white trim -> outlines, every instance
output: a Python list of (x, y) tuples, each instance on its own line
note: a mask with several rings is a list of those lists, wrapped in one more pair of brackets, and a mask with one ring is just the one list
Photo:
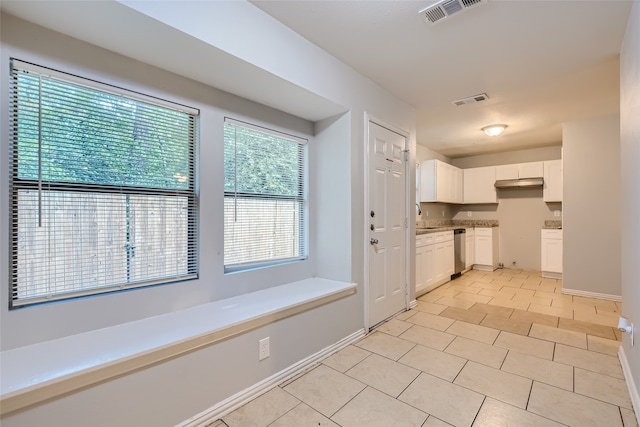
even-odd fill
[[(5, 414), (165, 361), (216, 343), (356, 293), (358, 284), (338, 282), (319, 278), (311, 278), (178, 311), (106, 328), (0, 352), (0, 414)], [(73, 348), (74, 352), (70, 354), (68, 348)], [(163, 334), (156, 334), (161, 329)]]
[(493, 267), (493, 266), (477, 264), (474, 264), (472, 268), (473, 270), (486, 271), (494, 271), (497, 269)]
[(213, 406), (181, 423), (176, 425), (176, 427), (204, 427), (232, 412), (262, 394), (311, 368), (325, 358), (353, 343), (360, 339), (366, 335), (366, 329), (361, 329), (337, 342), (271, 376), (262, 381), (251, 386), (218, 403)]
[(630, 396), (630, 397), (638, 425), (640, 425), (640, 394), (634, 380), (630, 366), (623, 346), (620, 346), (618, 353), (619, 358)]
[(554, 272), (542, 271), (541, 274), (542, 277), (545, 278), (557, 279), (562, 280), (562, 273)]
[[(370, 123), (374, 123), (403, 137), (405, 141), (404, 146), (405, 151), (411, 149), (410, 133), (395, 126), (389, 124), (365, 111), (364, 114), (364, 183), (364, 218), (363, 222), (364, 232), (364, 286), (364, 324), (366, 330), (370, 330), (374, 325), (371, 324), (369, 301), (369, 257), (368, 226), (369, 222), (368, 218), (370, 182), (369, 181), (370, 154), (369, 147)], [(410, 309), (410, 269), (411, 263), (409, 259), (411, 252), (411, 226), (405, 228), (405, 309)], [(409, 191), (410, 181), (409, 159), (405, 161), (405, 218), (409, 218), (411, 196)]]
[(224, 119), (224, 124), (228, 123), (235, 126), (242, 128), (253, 130), (261, 133), (268, 134), (275, 137), (285, 139), (292, 141), (301, 145), (307, 145), (309, 141), (305, 138), (300, 137), (284, 132), (260, 125), (255, 124), (225, 116)]
[(415, 299), (411, 301), (409, 305), (409, 309), (413, 309), (416, 308), (418, 304), (417, 303), (417, 299)]
[(363, 247), (364, 269), (363, 274), (364, 282), (363, 287), (364, 327), (367, 332), (372, 326), (370, 322), (369, 289), (369, 258), (367, 237), (369, 232), (365, 225), (369, 223), (368, 215), (368, 209), (370, 205), (369, 198), (370, 184), (369, 180), (370, 154), (369, 144), (370, 130), (370, 123), (371, 119), (366, 111), (364, 114), (364, 154), (364, 187), (363, 226), (364, 230)]
[(563, 288), (562, 290), (562, 294), (580, 296), (594, 298), (614, 301), (618, 301), (618, 302), (622, 301), (622, 297), (617, 295), (606, 294), (600, 293), (596, 293), (587, 291), (571, 289)]

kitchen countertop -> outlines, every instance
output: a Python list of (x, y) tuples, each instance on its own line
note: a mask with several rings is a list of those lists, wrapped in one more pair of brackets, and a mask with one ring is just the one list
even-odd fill
[(542, 229), (562, 229), (562, 221), (560, 220), (545, 220), (544, 227), (543, 225)]
[(437, 232), (455, 230), (453, 229), (462, 228), (459, 226), (440, 226), (440, 227), (418, 228), (416, 228), (416, 235), (420, 235), (433, 233)]
[(418, 221), (416, 224), (416, 235), (420, 235), (444, 231), (448, 231), (463, 228), (483, 228), (498, 227), (499, 225), (497, 220), (444, 220), (440, 221)]

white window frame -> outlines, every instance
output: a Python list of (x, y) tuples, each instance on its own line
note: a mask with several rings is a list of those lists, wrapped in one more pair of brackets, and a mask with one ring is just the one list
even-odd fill
[[(244, 194), (236, 189), (232, 191), (225, 189), (224, 195), (225, 203), (224, 223), (228, 224), (232, 215), (235, 222), (238, 217), (238, 202), (255, 203), (259, 204), (261, 202), (272, 203), (297, 204), (297, 221), (295, 225), (297, 232), (297, 253), (291, 253), (284, 256), (263, 257), (259, 256), (232, 262), (228, 260), (231, 245), (237, 250), (244, 251), (243, 246), (249, 251), (249, 247), (258, 246), (262, 243), (275, 245), (283, 240), (271, 240), (267, 241), (265, 237), (259, 237), (244, 229), (235, 234), (242, 235), (237, 240), (229, 237), (230, 232), (229, 226), (225, 225), (224, 262), (224, 273), (230, 273), (306, 260), (308, 256), (308, 155), (308, 140), (303, 138), (261, 126), (230, 118), (225, 116), (225, 126), (230, 125), (242, 129), (253, 131), (297, 144), (300, 150), (298, 164), (298, 192), (295, 197), (270, 194)], [(231, 200), (234, 204), (231, 214), (229, 204)], [(293, 238), (289, 242), (293, 247), (296, 243)]]
[[(10, 309), (55, 300), (61, 300), (153, 285), (198, 278), (198, 198), (197, 185), (198, 121), (199, 110), (175, 103), (114, 86), (11, 58), (10, 144), (9, 157), (10, 239)], [(19, 143), (18, 118), (20, 112), (18, 106), (18, 77), (13, 72), (20, 73), (32, 73), (41, 79), (50, 79), (65, 85), (80, 87), (119, 97), (136, 105), (149, 104), (154, 108), (160, 107), (186, 115), (189, 129), (188, 168), (185, 176), (177, 176), (176, 180), (188, 183), (184, 188), (143, 186), (113, 185), (84, 182), (44, 181), (42, 172), (38, 172), (38, 180), (19, 176), (18, 147)], [(35, 194), (39, 203), (38, 221), (42, 224), (44, 198), (49, 197), (54, 198), (61, 195), (78, 209), (74, 201), (90, 198), (105, 199), (109, 205), (119, 206), (119, 198), (125, 197), (128, 205), (136, 206), (141, 213), (146, 208), (145, 203), (151, 203), (152, 209), (158, 206), (152, 203), (158, 203), (170, 209), (187, 210), (186, 219), (180, 220), (185, 230), (179, 245), (186, 261), (175, 272), (160, 274), (153, 272), (139, 275), (135, 278), (128, 273), (128, 265), (126, 282), (118, 281), (110, 282), (109, 269), (98, 273), (104, 280), (99, 284), (83, 283), (65, 287), (50, 279), (53, 275), (44, 273), (37, 279), (25, 279), (21, 259), (26, 257), (24, 249), (20, 250), (18, 241), (26, 234), (24, 228), (19, 231), (20, 199), (18, 194)], [(118, 244), (116, 250), (125, 252), (128, 264), (131, 257), (135, 257), (135, 247), (130, 245), (128, 236), (127, 243), (122, 249)], [(42, 263), (50, 262), (53, 257), (50, 248), (41, 250)], [(42, 147), (42, 113), (38, 113), (39, 143)], [(42, 149), (39, 148), (38, 167), (42, 168)], [(74, 268), (69, 268), (69, 275), (73, 275)], [(46, 225), (50, 230), (57, 226)]]

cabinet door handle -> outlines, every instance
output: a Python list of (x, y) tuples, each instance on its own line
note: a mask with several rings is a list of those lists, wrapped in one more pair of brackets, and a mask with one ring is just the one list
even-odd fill
[(377, 244), (379, 243), (378, 239), (372, 238), (370, 240), (370, 244), (373, 245)]

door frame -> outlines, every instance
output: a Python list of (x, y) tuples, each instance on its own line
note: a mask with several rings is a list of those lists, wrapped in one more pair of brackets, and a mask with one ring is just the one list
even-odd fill
[(409, 164), (411, 164), (410, 147), (410, 133), (364, 111), (364, 148), (365, 152), (364, 161), (364, 195), (363, 224), (364, 236), (363, 240), (364, 264), (364, 325), (367, 332), (375, 325), (370, 324), (369, 287), (369, 265), (370, 261), (369, 252), (369, 248), (370, 244), (368, 240), (369, 230), (367, 224), (369, 224), (368, 211), (370, 204), (369, 192), (370, 188), (370, 173), (369, 168), (371, 164), (371, 155), (369, 142), (370, 132), (370, 124), (375, 124), (385, 128), (403, 137), (405, 141), (405, 147), (403, 151), (406, 153), (404, 165), (405, 181), (405, 204), (404, 211), (406, 224), (405, 229), (405, 309), (410, 309), (410, 287), (411, 245), (410, 232), (412, 228), (409, 223), (411, 196), (410, 187), (411, 177)]

